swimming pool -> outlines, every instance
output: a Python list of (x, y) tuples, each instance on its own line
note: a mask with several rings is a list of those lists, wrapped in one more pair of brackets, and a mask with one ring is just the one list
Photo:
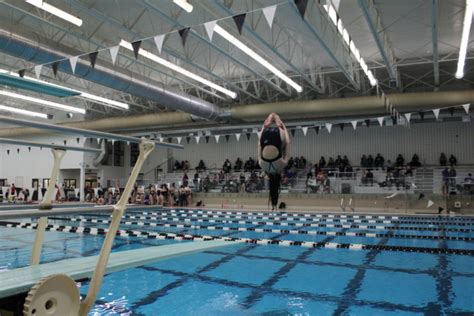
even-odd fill
[[(474, 217), (444, 217), (427, 216), (282, 213), (145, 208), (140, 211), (127, 212), (113, 250), (119, 251), (193, 240), (217, 238), (242, 242), (230, 246), (167, 260), (141, 267), (110, 274), (106, 276), (96, 305), (90, 315), (250, 315), (255, 314), (278, 315), (428, 315), (462, 313), (474, 314)], [(57, 217), (50, 221), (41, 262), (47, 262), (68, 258), (98, 254), (108, 222), (109, 215), (97, 214), (87, 216)], [(0, 230), (0, 269), (11, 269), (28, 264), (34, 232), (31, 224), (26, 221), (17, 224), (4, 222)], [(86, 294), (88, 284), (85, 280), (81, 285), (81, 293)]]

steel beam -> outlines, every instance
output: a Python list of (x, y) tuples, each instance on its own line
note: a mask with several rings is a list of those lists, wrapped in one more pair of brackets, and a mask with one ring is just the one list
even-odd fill
[(437, 88), (440, 84), (440, 80), (439, 65), (438, 40), (438, 5), (439, 0), (432, 0), (432, 43), (433, 47), (432, 50), (433, 56), (434, 78), (434, 83)]
[(26, 141), (14, 139), (0, 138), (0, 144), (7, 144), (23, 146), (36, 147), (45, 148), (60, 149), (64, 150), (84, 152), (95, 153), (100, 153), (103, 151), (95, 148), (79, 147), (53, 144), (43, 143), (30, 141)]

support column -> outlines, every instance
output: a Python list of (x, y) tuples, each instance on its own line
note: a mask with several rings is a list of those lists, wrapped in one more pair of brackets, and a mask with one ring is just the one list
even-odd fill
[(80, 163), (80, 189), (80, 202), (84, 202), (85, 200), (85, 162), (81, 162), (83, 163)]

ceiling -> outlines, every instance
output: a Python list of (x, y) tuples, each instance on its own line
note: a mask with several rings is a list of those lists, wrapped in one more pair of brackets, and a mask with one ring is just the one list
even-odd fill
[[(305, 18), (301, 18), (293, 1), (261, 0), (188, 0), (195, 8), (189, 14), (169, 0), (139, 0), (133, 1), (111, 0), (48, 0), (47, 2), (83, 19), (82, 27), (78, 27), (40, 10), (21, 0), (0, 0), (0, 28), (33, 40), (40, 46), (47, 45), (71, 55), (85, 54), (101, 49), (117, 45), (122, 38), (130, 42), (146, 38), (141, 47), (196, 74), (237, 93), (237, 98), (233, 99), (200, 83), (144, 58), (135, 59), (132, 52), (121, 48), (115, 66), (111, 64), (110, 54), (104, 50), (99, 54), (97, 63), (134, 76), (145, 78), (151, 85), (159, 83), (170, 89), (195, 96), (225, 109), (233, 105), (267, 103), (289, 100), (331, 98), (375, 94), (374, 89), (324, 11), (323, 6), (314, 0), (309, 0)], [(464, 78), (459, 80), (454, 77), (459, 49), (465, 5), (463, 0), (438, 1), (428, 0), (377, 0), (373, 1), (339, 0), (338, 13), (355, 44), (385, 93), (400, 92), (472, 89), (474, 81), (471, 45), (469, 45)], [(98, 85), (72, 75), (59, 72), (56, 78), (50, 67), (44, 67), (41, 79), (130, 104), (130, 110), (121, 110), (77, 98), (40, 97), (53, 101), (85, 108), (88, 114), (68, 118), (64, 112), (0, 96), (0, 103), (54, 115), (54, 121), (80, 120), (173, 110), (154, 101), (121, 91)], [(217, 34), (210, 41), (202, 23), (220, 19), (218, 24), (247, 45), (304, 88), (302, 94), (297, 92)], [(34, 77), (33, 67), (37, 64), (0, 52), (0, 68), (13, 71), (29, 68), (27, 75)], [(260, 9), (274, 4), (278, 5), (274, 22), (270, 29)], [(241, 36), (231, 17), (248, 11)], [(184, 48), (176, 31), (185, 27), (192, 27)], [(159, 54), (152, 37), (166, 33), (163, 51)], [(365, 13), (361, 1), (368, 4)], [(471, 31), (470, 44), (474, 38)], [(39, 97), (33, 93), (26, 94)]]

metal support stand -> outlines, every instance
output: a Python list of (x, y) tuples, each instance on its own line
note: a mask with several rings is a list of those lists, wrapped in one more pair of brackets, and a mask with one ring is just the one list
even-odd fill
[[(61, 149), (52, 149), (53, 158), (54, 158), (53, 166), (49, 183), (46, 193), (39, 207), (40, 210), (51, 209), (51, 202), (53, 198), (54, 191), (56, 183), (58, 178), (60, 165), (66, 151)], [(47, 225), (47, 217), (42, 217), (38, 219), (38, 226), (36, 232), (30, 263), (30, 265), (38, 265), (39, 263), (42, 249), (45, 230)]]
[(140, 154), (128, 180), (124, 190), (118, 202), (114, 207), (114, 209), (111, 222), (102, 247), (95, 270), (91, 279), (87, 295), (80, 305), (79, 316), (86, 316), (93, 305), (96, 299), (97, 294), (101, 286), (111, 250), (120, 222), (125, 211), (127, 202), (142, 166), (148, 156), (153, 150), (155, 146), (154, 142), (142, 139), (139, 146), (140, 150)]

